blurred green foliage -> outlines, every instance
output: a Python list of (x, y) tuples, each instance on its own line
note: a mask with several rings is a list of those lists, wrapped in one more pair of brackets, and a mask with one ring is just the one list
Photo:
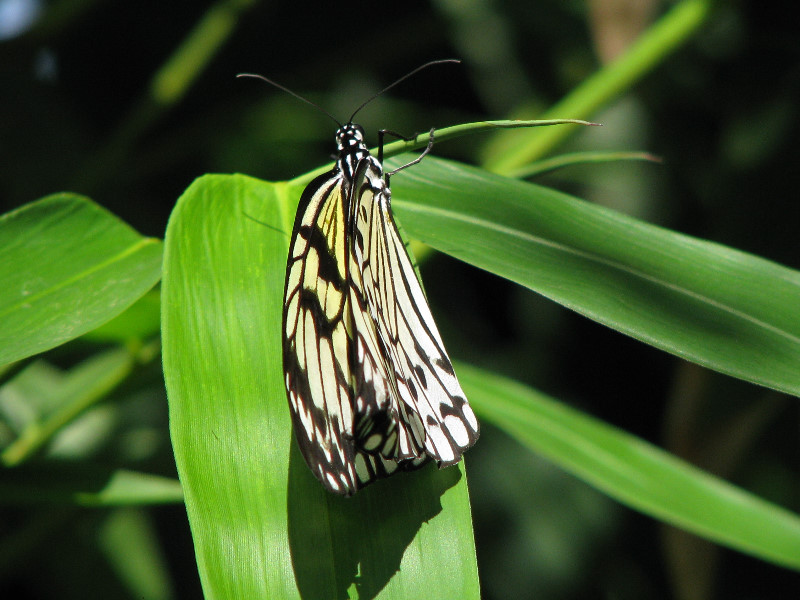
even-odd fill
[[(797, 222), (800, 26), (778, 4), (682, 2), (702, 12), (675, 54), (664, 49), (650, 65), (587, 114), (551, 114), (554, 106), (673, 7), (667, 3), (449, 2), (298, 6), (240, 0), (203, 3), (0, 2), (0, 214), (56, 191), (86, 194), (147, 236), (162, 238), (175, 201), (195, 178), (207, 172), (239, 172), (270, 180), (291, 179), (321, 165), (331, 155), (333, 126), (329, 119), (277, 90), (233, 78), (239, 72), (260, 72), (307, 96), (341, 119), (382, 86), (429, 59), (457, 55), (464, 65), (421, 74), (363, 109), (358, 119), (368, 132), (383, 128), (409, 133), (468, 121), (513, 117), (587, 117), (604, 124), (563, 141), (560, 151), (646, 151), (661, 157), (662, 164), (635, 162), (571, 166), (536, 180), (642, 219), (799, 268)], [(12, 598), (200, 598), (194, 553), (167, 433), (165, 394), (157, 358), (158, 306), (146, 295), (132, 311), (85, 337), (0, 372), (0, 444), (8, 454), (34, 417), (51, 417), (50, 394), (65, 394), (76, 412), (24, 456), (23, 481), (47, 484), (43, 507), (22, 494), (10, 473), (0, 478), (0, 596)], [(702, 369), (598, 325), (511, 283), (436, 254), (422, 266), (426, 288), (453, 356), (512, 377), (603, 419), (797, 513), (797, 399)], [(783, 598), (799, 591), (795, 573), (705, 542), (628, 510), (544, 461), (491, 424), (484, 424), (479, 446), (467, 455), (477, 554), (483, 598)], [(435, 146), (435, 154), (490, 165), (501, 141), (474, 136)], [(69, 384), (100, 368), (117, 378), (94, 397), (87, 383), (71, 396)], [(131, 488), (164, 506), (117, 508)], [(32, 21), (15, 26), (13, 7), (34, 8)], [(18, 401), (30, 397), (44, 399), (41, 407)]]

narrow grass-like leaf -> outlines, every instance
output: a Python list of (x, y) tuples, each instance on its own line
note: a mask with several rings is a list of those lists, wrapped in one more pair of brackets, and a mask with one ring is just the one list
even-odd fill
[[(293, 441), (281, 365), (281, 317), (286, 251), (300, 187), (268, 184), (242, 176), (207, 176), (195, 181), (178, 203), (167, 230), (162, 297), (164, 368), (169, 399), (171, 435), (194, 540), (200, 574), (206, 598), (347, 598), (478, 598), (479, 592), (466, 483), (459, 466), (440, 471), (432, 467), (377, 483), (350, 500), (329, 495), (311, 475)], [(441, 581), (442, 572), (449, 573), (445, 586)]]
[(120, 469), (110, 469), (102, 467), (94, 467), (84, 464), (79, 465), (50, 463), (45, 465), (5, 470), (0, 481), (0, 505), (15, 506), (47, 504), (89, 506), (137, 506), (180, 503), (183, 499), (182, 491), (178, 481), (166, 477)]
[(467, 394), (480, 416), (491, 421), (523, 444), (630, 507), (703, 537), (786, 567), (800, 570), (800, 517), (684, 462), (642, 440), (586, 415), (520, 384), (465, 365), (458, 365), (458, 372)]
[(508, 174), (508, 176), (519, 179), (524, 179), (538, 176), (571, 166), (624, 161), (642, 161), (656, 163), (661, 162), (660, 158), (647, 152), (631, 152), (588, 151), (586, 152), (577, 152), (557, 155), (531, 163)]
[[(45, 398), (33, 398), (28, 401), (28, 414), (33, 417), (23, 428), (19, 436), (0, 453), (0, 462), (7, 466), (15, 466), (30, 458), (34, 453), (45, 445), (60, 431), (88, 409), (102, 399), (112, 390), (128, 377), (137, 363), (139, 356), (127, 348), (116, 348), (92, 357), (73, 368)], [(39, 408), (44, 408), (42, 414), (36, 414)], [(34, 407), (35, 402), (47, 406)], [(152, 358), (152, 352), (146, 352), (147, 356)]]
[(543, 187), (497, 176), (476, 168), (431, 158), (393, 178), (394, 207), (409, 235), (451, 255), (526, 286), (586, 316), (647, 343), (720, 372), (800, 396), (800, 276), (798, 272), (747, 253), (657, 227)]
[[(629, 91), (634, 84), (660, 64), (701, 28), (713, 10), (714, 0), (681, 0), (648, 29), (618, 57), (596, 72), (543, 114), (537, 115), (544, 119), (557, 118), (590, 118), (593, 112), (611, 100)], [(568, 136), (575, 132), (574, 128), (555, 127), (511, 136), (501, 132), (492, 138), (483, 153), (485, 158), (482, 164), (492, 172), (506, 174), (548, 155), (550, 150)]]
[(0, 274), (4, 283), (0, 290), (0, 364), (6, 364), (47, 350), (85, 333), (120, 314), (159, 280), (161, 261), (161, 241), (143, 237), (127, 225), (86, 198), (71, 194), (57, 194), (32, 203), (0, 217)]
[[(570, 119), (541, 119), (537, 120), (500, 120), (472, 122), (434, 129), (434, 139), (439, 143), (460, 137), (490, 131), (509, 129), (544, 128), (572, 125), (595, 126), (599, 124), (582, 120)], [(382, 149), (384, 159), (403, 153), (425, 148), (430, 143), (430, 132), (417, 133), (412, 139), (401, 139), (384, 145)], [(317, 176), (330, 171), (334, 163), (329, 163), (289, 181), (290, 184), (305, 185)], [(374, 156), (378, 156), (379, 148), (374, 148), (370, 151)]]
[(99, 533), (99, 542), (106, 558), (128, 590), (130, 597), (140, 600), (172, 600), (175, 596), (167, 560), (156, 531), (154, 516), (141, 509), (127, 508), (119, 508), (108, 513)]

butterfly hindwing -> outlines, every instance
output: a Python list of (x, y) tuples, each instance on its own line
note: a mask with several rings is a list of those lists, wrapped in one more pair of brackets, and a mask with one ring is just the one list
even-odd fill
[[(378, 163), (371, 156), (360, 163), (355, 174), (354, 199), (351, 204), (351, 220), (353, 247), (351, 272), (358, 272), (363, 282), (363, 291), (384, 353), (388, 379), (392, 384), (394, 402), (392, 408), (399, 420), (401, 456), (408, 456), (409, 451), (418, 456), (427, 455), (441, 466), (456, 464), (466, 449), (473, 445), (479, 434), (478, 424), (455, 375), (411, 260), (395, 223), (391, 210), (391, 191), (385, 183)], [(402, 446), (405, 437), (408, 449)]]

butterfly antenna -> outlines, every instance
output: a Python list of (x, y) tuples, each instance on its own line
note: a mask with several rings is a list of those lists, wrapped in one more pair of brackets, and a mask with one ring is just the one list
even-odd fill
[(351, 116), (348, 122), (351, 124), (357, 113), (376, 98), (410, 77), (423, 70), (431, 66), (447, 63), (461, 64), (461, 61), (457, 59), (441, 59), (439, 60), (431, 61), (416, 68), (372, 96), (358, 107)]
[(237, 74), (237, 78), (242, 77), (248, 77), (262, 80), (271, 85), (312, 106), (330, 118), (341, 128), (342, 124), (332, 115), (327, 111), (317, 104), (303, 97), (291, 90), (261, 75), (249, 73), (242, 73)]

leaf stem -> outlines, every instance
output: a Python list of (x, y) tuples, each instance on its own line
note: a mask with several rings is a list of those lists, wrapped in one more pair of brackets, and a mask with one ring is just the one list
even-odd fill
[[(574, 119), (542, 119), (538, 120), (502, 120), (471, 122), (434, 130), (435, 142), (441, 142), (474, 133), (490, 130), (538, 127), (555, 125), (574, 124), (589, 126), (597, 126), (597, 123)], [(429, 141), (429, 132), (416, 134), (411, 140), (399, 140), (383, 146), (383, 156), (386, 158), (425, 147)], [(330, 163), (300, 176), (290, 181), (289, 184), (305, 185), (314, 178), (332, 169), (335, 163)], [(374, 155), (378, 154), (377, 149), (373, 148), (369, 151)]]

